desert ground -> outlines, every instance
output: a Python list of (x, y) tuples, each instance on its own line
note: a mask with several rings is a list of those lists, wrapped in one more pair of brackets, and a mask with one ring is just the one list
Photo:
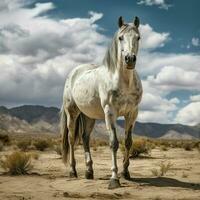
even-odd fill
[[(33, 169), (28, 175), (14, 176), (5, 173), (1, 167), (0, 170), (0, 199), (5, 200), (33, 200), (74, 199), (131, 199), (140, 200), (144, 199), (159, 200), (200, 200), (200, 154), (195, 148), (191, 151), (186, 151), (180, 148), (170, 148), (169, 150), (165, 151), (159, 148), (154, 148), (151, 152), (150, 156), (146, 156), (130, 160), (130, 173), (132, 178), (128, 181), (120, 178), (121, 187), (113, 190), (108, 190), (108, 184), (111, 173), (110, 169), (111, 165), (111, 154), (108, 146), (99, 147), (91, 149), (94, 165), (94, 180), (87, 180), (84, 178), (85, 166), (84, 156), (82, 146), (78, 146), (75, 152), (77, 163), (78, 178), (69, 178), (69, 169), (65, 167), (60, 156), (54, 150), (47, 150), (43, 152), (33, 151), (39, 153), (39, 158), (36, 160), (32, 160)], [(172, 166), (163, 177), (153, 175), (152, 170), (159, 169), (159, 164), (162, 162), (166, 163), (170, 162)], [(118, 160), (119, 172), (121, 172), (123, 156), (120, 150), (118, 152)], [(13, 149), (7, 146), (0, 154), (1, 157), (12, 153)]]

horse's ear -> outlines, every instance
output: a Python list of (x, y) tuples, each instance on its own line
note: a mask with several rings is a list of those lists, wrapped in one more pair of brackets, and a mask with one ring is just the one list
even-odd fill
[(124, 24), (124, 21), (121, 15), (118, 20), (118, 25), (120, 29)]
[(138, 17), (136, 16), (134, 20), (134, 25), (138, 28), (140, 24), (140, 21)]

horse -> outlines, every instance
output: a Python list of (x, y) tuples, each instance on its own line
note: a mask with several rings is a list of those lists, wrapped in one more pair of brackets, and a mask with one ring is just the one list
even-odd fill
[(108, 188), (112, 189), (120, 187), (117, 163), (117, 152), (119, 145), (116, 132), (116, 121), (119, 116), (124, 117), (125, 121), (125, 152), (123, 162), (123, 170), (121, 174), (125, 179), (130, 179), (130, 174), (128, 169), (129, 163), (129, 152), (132, 145), (132, 132), (138, 113), (138, 106), (141, 100), (143, 91), (141, 81), (135, 69), (139, 44), (140, 35), (139, 28), (140, 21), (138, 17), (134, 18), (132, 23), (125, 23), (122, 17), (119, 17), (118, 22), (119, 27), (114, 36), (111, 43), (106, 52), (105, 56), (101, 65), (89, 64), (83, 64), (78, 66), (73, 69), (66, 80), (63, 95), (63, 102), (60, 113), (60, 120), (62, 140), (62, 156), (65, 166), (69, 161), (70, 167), (70, 177), (77, 177), (76, 164), (74, 152), (74, 145), (78, 138), (82, 138), (85, 155), (85, 161), (86, 165), (85, 178), (89, 179), (93, 179), (93, 163), (90, 151), (89, 140), (90, 142), (90, 133), (92, 132), (96, 119), (104, 119), (109, 135), (109, 143), (111, 151), (112, 163), (111, 171), (112, 173), (109, 183)]

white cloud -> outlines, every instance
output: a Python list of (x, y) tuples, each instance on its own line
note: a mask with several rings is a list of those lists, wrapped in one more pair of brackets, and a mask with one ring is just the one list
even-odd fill
[(140, 26), (140, 30), (142, 38), (141, 41), (141, 48), (145, 49), (146, 50), (154, 49), (159, 47), (163, 47), (165, 44), (169, 39), (169, 33), (164, 33), (166, 32), (161, 33), (155, 32), (152, 27), (148, 24), (145, 24)]
[(44, 15), (40, 17), (40, 13), (44, 13), (54, 8), (53, 3), (38, 3), (32, 8), (24, 8), (22, 3), (12, 7), (12, 12), (7, 12), (9, 6), (5, 7), (4, 9), (0, 14), (0, 70), (1, 74), (0, 81), (1, 88), (0, 93), (0, 100), (2, 104), (17, 104), (28, 103), (52, 105), (59, 105), (62, 99), (61, 97), (65, 79), (71, 69), (81, 63), (99, 63), (103, 57), (108, 40), (108, 38), (98, 32), (99, 26), (95, 23), (104, 15), (101, 13), (89, 12), (89, 18), (75, 18), (58, 20), (50, 18)]
[(200, 90), (200, 83), (199, 79), (200, 75), (200, 72), (191, 70), (188, 70), (173, 66), (166, 66), (161, 69), (161, 71), (155, 76), (148, 76), (147, 80), (150, 84), (151, 85), (169, 93), (169, 92), (181, 89), (190, 90)]
[(193, 46), (197, 47), (200, 46), (200, 42), (199, 38), (197, 38), (193, 37), (191, 42)]
[(147, 6), (153, 6), (153, 5), (157, 6), (161, 9), (169, 10), (167, 9), (173, 5), (167, 4), (165, 0), (139, 0), (138, 3), (139, 5), (143, 4)]
[(166, 66), (173, 66), (184, 69), (185, 70), (190, 71), (200, 72), (200, 66), (199, 68), (200, 59), (200, 55), (196, 54), (191, 54), (193, 53), (187, 54), (176, 54), (152, 52), (145, 51), (141, 51), (140, 50), (137, 64), (137, 68), (141, 75), (142, 74), (143, 76), (150, 75), (154, 75), (158, 73), (162, 69)]
[(180, 101), (178, 98), (166, 99), (166, 98), (159, 95), (159, 93), (150, 93), (147, 91), (145, 92), (146, 87), (145, 89), (144, 87), (144, 94), (140, 105), (140, 109), (139, 113), (138, 120), (142, 122), (151, 122), (164, 123), (168, 123), (172, 122), (172, 112), (176, 111), (178, 109), (177, 107), (177, 103), (178, 105)]
[(199, 101), (200, 103), (200, 94), (196, 95), (194, 95), (190, 96), (190, 100), (193, 102), (198, 102)]
[(200, 123), (200, 102), (192, 102), (190, 103), (178, 111), (178, 113), (176, 117), (176, 121), (183, 124), (190, 125), (198, 125), (196, 124)]

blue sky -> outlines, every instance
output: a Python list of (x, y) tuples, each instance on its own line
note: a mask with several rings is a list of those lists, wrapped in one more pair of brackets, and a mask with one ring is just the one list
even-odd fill
[(142, 79), (144, 90), (144, 94), (140, 109), (138, 120), (144, 122), (175, 123), (181, 123), (190, 125), (194, 125), (200, 122), (200, 25), (200, 13), (198, 10), (200, 7), (200, 1), (196, 0), (185, 1), (175, 0), (128, 0), (124, 1), (116, 0), (86, 0), (82, 1), (74, 0), (14, 0), (12, 1), (2, 0), (0, 4), (0, 71), (1, 75), (0, 80), (0, 104), (11, 107), (26, 104), (39, 104), (49, 106), (60, 106), (62, 99), (62, 94), (64, 82), (68, 73), (77, 65), (83, 63), (101, 63), (108, 44), (117, 28), (117, 21), (119, 16), (123, 16), (126, 21), (131, 22), (134, 16), (139, 16), (141, 23), (140, 27), (141, 37), (141, 41), (137, 69)]

